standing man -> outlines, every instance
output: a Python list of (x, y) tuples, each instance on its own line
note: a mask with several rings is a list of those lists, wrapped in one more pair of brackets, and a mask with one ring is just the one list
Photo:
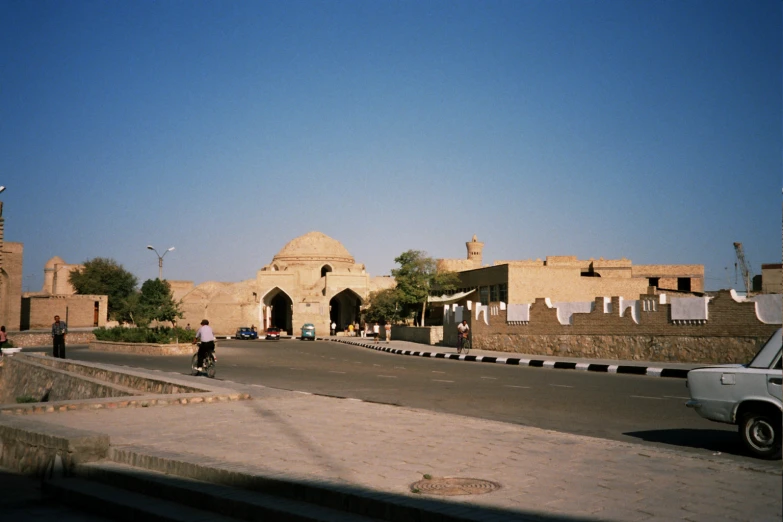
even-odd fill
[(376, 344), (379, 340), (380, 328), (379, 323), (376, 322), (373, 326), (373, 336), (375, 339)]
[(209, 321), (205, 319), (201, 321), (201, 325), (196, 334), (193, 342), (194, 344), (200, 341), (199, 345), (197, 361), (197, 371), (203, 371), (203, 361), (208, 352), (213, 351), (215, 346), (214, 343), (215, 337), (212, 329), (209, 325)]
[(65, 358), (65, 337), (67, 333), (67, 327), (66, 323), (61, 321), (59, 315), (54, 315), (54, 322), (52, 326), (53, 350), (53, 356), (56, 358)]
[(333, 337), (336, 333), (336, 326), (337, 328), (336, 322), (332, 321), (331, 326), (331, 334)]
[(460, 349), (462, 348), (464, 340), (468, 335), (470, 329), (468, 325), (466, 320), (464, 320), (457, 326), (458, 334), (458, 339), (457, 348)]
[(391, 323), (387, 321), (385, 325), (385, 338), (387, 343), (389, 343), (391, 339)]

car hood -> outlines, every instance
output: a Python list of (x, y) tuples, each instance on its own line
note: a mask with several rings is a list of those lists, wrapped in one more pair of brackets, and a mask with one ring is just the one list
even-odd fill
[(702, 367), (695, 368), (689, 371), (691, 372), (701, 370), (725, 369), (729, 369), (746, 368), (748, 365), (738, 364), (724, 364), (722, 365), (713, 365)]

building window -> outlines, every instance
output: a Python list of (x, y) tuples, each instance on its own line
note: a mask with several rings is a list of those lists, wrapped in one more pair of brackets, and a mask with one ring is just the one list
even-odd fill
[(485, 286), (481, 286), (479, 292), (480, 296), (479, 297), (479, 301), (483, 304), (485, 304), (489, 302), (489, 287)]
[(499, 299), (499, 292), (498, 285), (492, 285), (490, 288), (490, 297), (489, 301), (492, 302), (497, 302)]
[(503, 302), (508, 303), (508, 295), (507, 284), (500, 284), (499, 287), (499, 301)]
[(677, 290), (679, 291), (686, 292), (690, 292), (691, 290), (691, 279), (689, 278), (678, 278), (677, 281)]
[(658, 288), (659, 286), (659, 279), (661, 278), (655, 277), (652, 277), (648, 278), (648, 286)]

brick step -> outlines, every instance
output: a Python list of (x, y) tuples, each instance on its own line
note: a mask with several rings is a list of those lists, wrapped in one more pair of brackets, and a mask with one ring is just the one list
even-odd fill
[[(423, 497), (377, 491), (322, 478), (315, 479), (309, 476), (298, 477), (289, 473), (281, 474), (261, 469), (183, 453), (164, 452), (148, 447), (123, 446), (109, 449), (109, 459), (116, 465), (123, 465), (125, 470), (134, 470), (138, 473), (158, 472), (169, 477), (197, 481), (208, 484), (210, 488), (224, 486), (240, 489), (252, 495), (261, 494), (274, 497), (278, 503), (285, 500), (306, 503), (320, 510), (332, 510), (340, 513), (338, 520), (353, 520), (348, 516), (369, 517), (356, 520), (381, 520), (391, 522), (406, 520), (421, 522), (465, 522), (483, 520), (539, 520), (506, 511)], [(97, 468), (98, 464), (88, 464), (79, 469)], [(109, 468), (106, 462), (100, 464), (104, 470)]]
[(61, 503), (80, 510), (123, 522), (135, 522), (141, 520), (148, 522), (195, 522), (199, 521), (224, 522), (236, 522), (236, 519), (219, 516), (209, 512), (195, 509), (187, 506), (150, 497), (118, 488), (75, 477), (54, 479), (43, 482), (43, 489), (45, 494)]
[(47, 492), (52, 493), (58, 500), (86, 509), (96, 503), (100, 514), (117, 518), (118, 512), (123, 520), (195, 521), (202, 520), (228, 521), (247, 520), (271, 520), (285, 522), (369, 522), (373, 519), (271, 495), (169, 475), (112, 462), (106, 461), (79, 465), (75, 470), (77, 477), (59, 479), (47, 483)]

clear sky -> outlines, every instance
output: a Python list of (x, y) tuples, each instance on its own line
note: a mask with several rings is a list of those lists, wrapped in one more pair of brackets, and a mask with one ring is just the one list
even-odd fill
[(25, 290), (41, 289), (44, 263), (55, 254), (74, 264), (99, 256), (114, 258), (142, 280), (157, 277), (157, 257), (144, 247), (175, 248), (164, 260), (164, 278), (199, 281), (246, 281), (292, 238), (316, 229), (340, 241), (372, 275), (388, 275), (398, 254), (409, 249), (425, 250), (434, 257), (465, 257), (465, 242), (475, 233), (485, 244), (484, 261), (543, 258), (548, 255), (631, 259), (635, 264), (705, 264), (707, 289), (734, 287), (734, 241), (741, 241), (754, 271), (781, 260), (782, 114), (781, 1), (666, 0), (354, 1), (44, 1), (0, 0), (0, 184), (9, 187), (3, 194), (6, 240), (25, 243)]

